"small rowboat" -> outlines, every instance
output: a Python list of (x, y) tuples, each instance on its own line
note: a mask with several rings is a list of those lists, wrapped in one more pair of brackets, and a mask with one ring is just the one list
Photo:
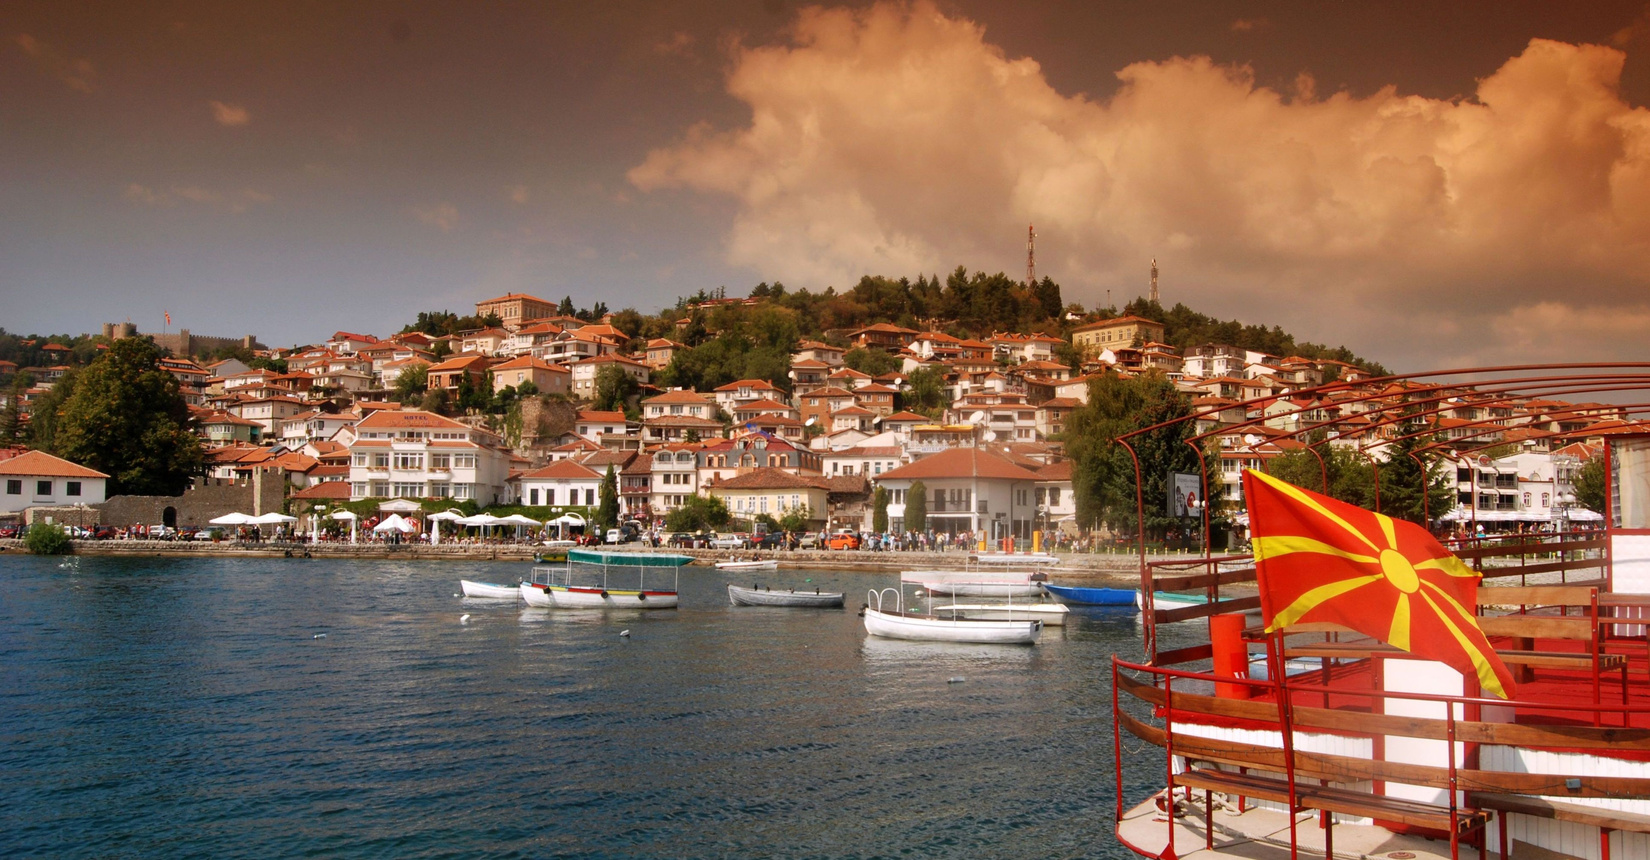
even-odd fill
[[(947, 616), (925, 615), (903, 611), (903, 597), (898, 589), (889, 588), (882, 591), (870, 590), (866, 606), (861, 610), (867, 634), (892, 639), (987, 644), (1035, 644), (1045, 624), (1038, 619), (994, 620)], [(885, 606), (884, 595), (891, 598)]]
[(772, 571), (778, 569), (778, 560), (768, 560), (742, 561), (721, 561), (715, 563), (716, 569), (736, 571)]
[(826, 608), (835, 608), (844, 606), (844, 593), (815, 591), (778, 590), (751, 588), (728, 585), (730, 603), (735, 606), (764, 606)]
[(1116, 606), (1126, 606), (1135, 605), (1137, 592), (1135, 589), (1128, 589), (1097, 587), (1063, 586), (1045, 583), (1043, 587), (1055, 599), (1064, 604), (1075, 605)]
[(505, 600), (519, 600), (522, 594), (517, 586), (510, 586), (465, 580), (460, 580), (464, 597), (471, 598)]

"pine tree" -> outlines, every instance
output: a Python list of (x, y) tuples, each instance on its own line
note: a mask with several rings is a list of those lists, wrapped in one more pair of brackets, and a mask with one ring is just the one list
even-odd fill
[(617, 489), (617, 479), (613, 466), (609, 465), (599, 488), (599, 506), (594, 518), (597, 530), (603, 533), (617, 526), (620, 513), (620, 506)]
[(905, 516), (904, 528), (916, 532), (927, 531), (926, 488), (925, 482), (916, 481), (911, 484), (906, 493)]
[(23, 441), (25, 425), (23, 418), (22, 404), (32, 380), (27, 373), (19, 372), (14, 375), (7, 397), (6, 405), (0, 412), (0, 444), (12, 445)]

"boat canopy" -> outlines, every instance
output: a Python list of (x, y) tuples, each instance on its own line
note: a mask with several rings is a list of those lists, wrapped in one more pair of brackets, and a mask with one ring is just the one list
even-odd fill
[(658, 553), (618, 552), (582, 549), (569, 549), (567, 562), (626, 567), (677, 568), (692, 563), (695, 558), (686, 555)]

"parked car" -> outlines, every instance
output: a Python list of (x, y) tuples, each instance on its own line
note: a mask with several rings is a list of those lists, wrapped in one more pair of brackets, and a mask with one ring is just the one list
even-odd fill
[(609, 544), (620, 544), (628, 542), (634, 539), (634, 534), (626, 530), (618, 528), (613, 528), (606, 531), (605, 542)]
[(798, 536), (798, 549), (818, 549), (820, 544), (818, 534), (813, 532), (806, 532)]
[(101, 540), (112, 539), (116, 537), (118, 533), (117, 529), (111, 525), (98, 525), (93, 530), (93, 538)]
[(784, 532), (767, 532), (751, 541), (750, 546), (755, 549), (784, 549), (788, 546)]
[(750, 547), (750, 541), (747, 536), (739, 533), (724, 533), (714, 536), (710, 541), (710, 547), (717, 549), (743, 549)]
[(683, 532), (676, 532), (669, 535), (666, 541), (669, 546), (677, 548), (690, 548), (694, 546), (694, 534)]
[(834, 550), (856, 550), (860, 548), (861, 542), (858, 534), (848, 530), (844, 530), (833, 534), (827, 539), (827, 548)]
[(0, 525), (0, 538), (17, 538), (21, 536), (22, 528), (20, 525), (12, 524)]
[(224, 533), (224, 529), (213, 527), (209, 527), (195, 532), (192, 539), (206, 541), (217, 539), (223, 537)]

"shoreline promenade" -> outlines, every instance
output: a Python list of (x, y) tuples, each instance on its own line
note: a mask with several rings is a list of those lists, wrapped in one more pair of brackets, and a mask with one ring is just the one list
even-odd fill
[[(289, 553), (295, 561), (342, 559), (420, 561), (517, 561), (531, 564), (535, 554), (547, 548), (530, 544), (384, 544), (380, 543), (216, 542), (105, 540), (73, 540), (75, 555), (117, 557), (172, 557), (285, 558)], [(967, 553), (963, 551), (901, 551), (799, 550), (762, 552), (761, 557), (777, 559), (782, 568), (887, 571), (956, 566)], [(1056, 553), (1061, 562), (1051, 570), (1063, 579), (1080, 578), (1130, 585), (1138, 582), (1138, 556), (1130, 553)], [(659, 550), (693, 556), (698, 564), (706, 566), (734, 556), (748, 557), (751, 551), (663, 548)], [(21, 539), (0, 540), (0, 555), (28, 555)], [(1191, 555), (1149, 556), (1152, 560), (1173, 558), (1192, 559)]]

